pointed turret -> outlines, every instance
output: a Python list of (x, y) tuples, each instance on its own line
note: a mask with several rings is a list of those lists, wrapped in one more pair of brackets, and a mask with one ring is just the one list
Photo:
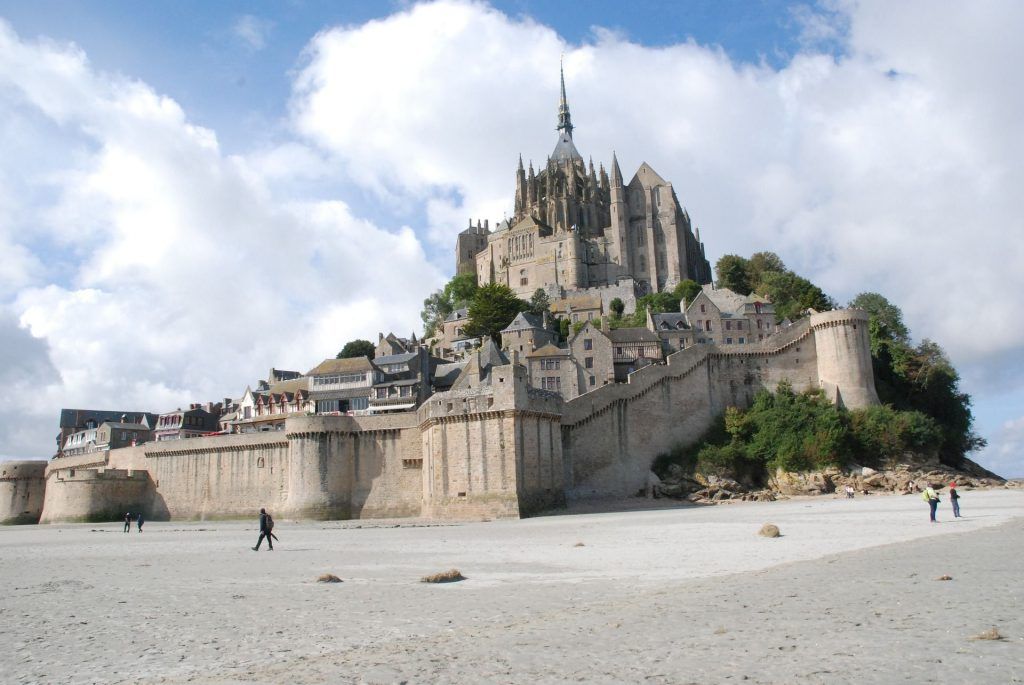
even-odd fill
[(564, 59), (560, 63), (561, 94), (558, 115), (558, 125), (556, 130), (563, 132), (571, 139), (572, 137), (573, 126), (571, 122), (571, 117), (567, 100), (564, 75)]
[(615, 153), (613, 152), (612, 168), (611, 183), (613, 187), (620, 187), (623, 185), (623, 181), (621, 171)]
[(565, 89), (564, 69), (560, 65), (561, 85), (561, 92), (558, 113), (558, 125), (556, 129), (559, 133), (558, 141), (552, 156), (559, 162), (573, 162), (578, 161), (582, 163), (582, 158), (575, 147), (572, 138), (573, 127)]

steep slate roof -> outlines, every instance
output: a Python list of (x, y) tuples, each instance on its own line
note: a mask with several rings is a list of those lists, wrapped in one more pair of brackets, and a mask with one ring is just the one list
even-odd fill
[(326, 359), (307, 373), (306, 376), (321, 375), (337, 373), (352, 373), (362, 371), (371, 371), (374, 367), (370, 360), (366, 356), (343, 359)]
[(511, 331), (518, 331), (534, 329), (538, 329), (542, 330), (541, 317), (525, 312), (520, 312), (506, 328), (501, 331), (503, 333)]
[(148, 431), (151, 429), (139, 424), (133, 423), (105, 422), (100, 426), (105, 425), (118, 430), (139, 430)]
[(306, 375), (301, 377), (279, 382), (272, 385), (266, 391), (262, 391), (257, 394), (271, 394), (294, 393), (300, 390), (308, 390), (309, 384), (309, 379)]
[(446, 317), (445, 322), (449, 322), (461, 320), (468, 318), (468, 308), (460, 308), (455, 310), (450, 314)]
[(541, 347), (526, 354), (526, 357), (532, 358), (539, 357), (564, 356), (569, 356), (569, 349), (561, 348), (551, 343), (549, 343)]
[(609, 339), (614, 343), (649, 342), (660, 343), (660, 339), (657, 334), (645, 328), (635, 327), (627, 328), (613, 329), (608, 334)]
[(59, 428), (71, 428), (83, 424), (90, 419), (94, 419), (98, 425), (104, 422), (119, 421), (123, 414), (130, 418), (137, 418), (140, 422), (143, 416), (149, 418), (151, 425), (158, 415), (150, 412), (128, 411), (117, 411), (61, 408)]
[[(655, 326), (658, 330), (684, 330), (690, 327), (687, 322), (685, 314), (676, 312), (653, 314), (652, 319)], [(662, 326), (663, 323), (667, 325), (667, 329)]]
[(482, 346), (479, 352), (479, 361), (482, 375), (486, 374), (492, 366), (502, 366), (509, 363), (509, 359), (505, 356), (492, 339), (488, 338)]
[(438, 364), (434, 371), (433, 378), (434, 384), (442, 387), (451, 385), (457, 379), (459, 375), (466, 366), (468, 362), (455, 362), (453, 363)]
[(374, 358), (373, 363), (378, 366), (385, 364), (390, 364), (405, 363), (417, 357), (419, 353), (415, 352), (407, 352), (390, 355), (387, 355)]
[(550, 305), (553, 312), (565, 312), (570, 307), (574, 310), (587, 310), (596, 309), (600, 310), (602, 306), (602, 301), (600, 295), (583, 295), (573, 297), (560, 299), (555, 301)]

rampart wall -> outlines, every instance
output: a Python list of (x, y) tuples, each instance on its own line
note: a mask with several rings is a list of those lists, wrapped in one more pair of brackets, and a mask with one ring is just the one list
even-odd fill
[(125, 511), (142, 511), (152, 519), (247, 517), (265, 506), (278, 517), (333, 519), (382, 517), (487, 518), (523, 516), (562, 505), (567, 497), (633, 494), (644, 486), (653, 458), (677, 445), (695, 442), (728, 406), (748, 407), (757, 391), (787, 381), (797, 390), (821, 388), (834, 400), (851, 408), (876, 403), (864, 312), (847, 310), (811, 315), (762, 343), (722, 346), (696, 345), (668, 356), (666, 364), (649, 365), (629, 375), (628, 383), (607, 385), (564, 403), (559, 395), (528, 387), (526, 368), (516, 363), (468, 372), (453, 391), (433, 395), (418, 411), (379, 416), (295, 416), (287, 419), (284, 431), (208, 437), (155, 443), (52, 461), (48, 467), (42, 522), (119, 519)]
[(0, 525), (19, 524), (34, 524), (39, 522), (44, 504), (46, 461), (10, 461), (0, 463)]
[(62, 468), (50, 470), (47, 477), (45, 502), (40, 519), (40, 523), (107, 521), (121, 519), (126, 512), (148, 512), (153, 492), (153, 485), (146, 471), (130, 471), (106, 468)]

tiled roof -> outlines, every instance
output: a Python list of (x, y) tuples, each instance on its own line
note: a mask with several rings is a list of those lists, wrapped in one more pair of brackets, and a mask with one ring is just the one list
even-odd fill
[(402, 353), (377, 357), (373, 361), (375, 365), (405, 363), (417, 357), (418, 353), (416, 352), (405, 352), (407, 353)]
[(307, 376), (321, 375), (337, 373), (352, 373), (362, 371), (372, 371), (373, 365), (366, 356), (359, 357), (342, 359), (326, 359), (307, 373)]
[(534, 329), (542, 329), (541, 323), (541, 318), (535, 315), (524, 312), (520, 312), (506, 328), (500, 332), (527, 330)]
[(609, 339), (614, 343), (645, 342), (654, 342), (661, 343), (657, 335), (646, 328), (632, 327), (634, 328), (623, 328), (611, 330), (608, 334)]
[(561, 348), (551, 343), (549, 343), (541, 347), (526, 354), (526, 357), (532, 358), (539, 357), (562, 356), (569, 356), (569, 349)]

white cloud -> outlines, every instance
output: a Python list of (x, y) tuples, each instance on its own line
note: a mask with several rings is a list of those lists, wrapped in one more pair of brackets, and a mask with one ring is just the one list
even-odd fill
[[(316, 157), (292, 148), (259, 154), (255, 160), (221, 154), (214, 132), (191, 124), (179, 105), (141, 83), (95, 72), (80, 51), (70, 47), (24, 42), (0, 23), (0, 114), (15, 108), (56, 123), (81, 145), (74, 156), (60, 160), (47, 176), (53, 200), (30, 206), (6, 196), (0, 217), (24, 213), (36, 219), (34, 233), (24, 234), (0, 224), (0, 235), (25, 253), (12, 253), (12, 286), (3, 291), (4, 304), (21, 325), (11, 330), (12, 339), (37, 342), (47, 364), (59, 374), (25, 376), (37, 404), (33, 414), (0, 411), (0, 455), (46, 456), (60, 406), (166, 410), (185, 403), (239, 394), (246, 384), (263, 377), (270, 366), (304, 370), (337, 351), (346, 340), (392, 329), (405, 331), (417, 318), (424, 292), (442, 282), (442, 275), (428, 263), (414, 232), (404, 227), (389, 231), (353, 216), (344, 202), (273, 198), (266, 182), (284, 175), (280, 159), (307, 159), (303, 174), (317, 174)], [(39, 240), (69, 255), (66, 269), (40, 274), (31, 247)], [(46, 149), (45, 137), (34, 142)]]
[(1024, 461), (1020, 458), (1024, 451), (1024, 416), (1003, 423), (999, 430), (993, 437), (985, 453), (985, 466), (996, 473), (1005, 477), (1024, 478)]
[(266, 45), (267, 38), (273, 27), (273, 22), (250, 15), (241, 15), (232, 26), (232, 33), (248, 47), (253, 50), (262, 50)]
[[(541, 163), (553, 146), (559, 54), (565, 52), (567, 83), (579, 150), (607, 164), (614, 148), (627, 176), (645, 159), (672, 182), (707, 241), (710, 255), (776, 249), (789, 264), (843, 300), (864, 289), (882, 291), (903, 307), (915, 334), (940, 340), (962, 364), (1017, 349), (1024, 338), (1024, 319), (1007, 315), (1024, 283), (1024, 224), (1015, 199), (1024, 182), (1019, 161), (1024, 143), (1024, 93), (1007, 87), (1024, 55), (1024, 46), (1011, 31), (1024, 5), (907, 3), (892, 12), (889, 3), (835, 3), (826, 15), (800, 12), (801, 24), (818, 39), (846, 41), (844, 57), (802, 52), (781, 69), (732, 63), (722, 51), (690, 43), (650, 49), (600, 29), (588, 45), (568, 45), (547, 27), (476, 4), (446, 0), (409, 9), (370, 24), (325, 30), (308, 46), (308, 63), (297, 77), (292, 107), (295, 130), (340, 160), (354, 181), (383, 194), (411, 196), (426, 204), (430, 239), (447, 247), (470, 215), (497, 219), (510, 210), (517, 153)], [(967, 312), (986, 325), (983, 336), (965, 322)]]

